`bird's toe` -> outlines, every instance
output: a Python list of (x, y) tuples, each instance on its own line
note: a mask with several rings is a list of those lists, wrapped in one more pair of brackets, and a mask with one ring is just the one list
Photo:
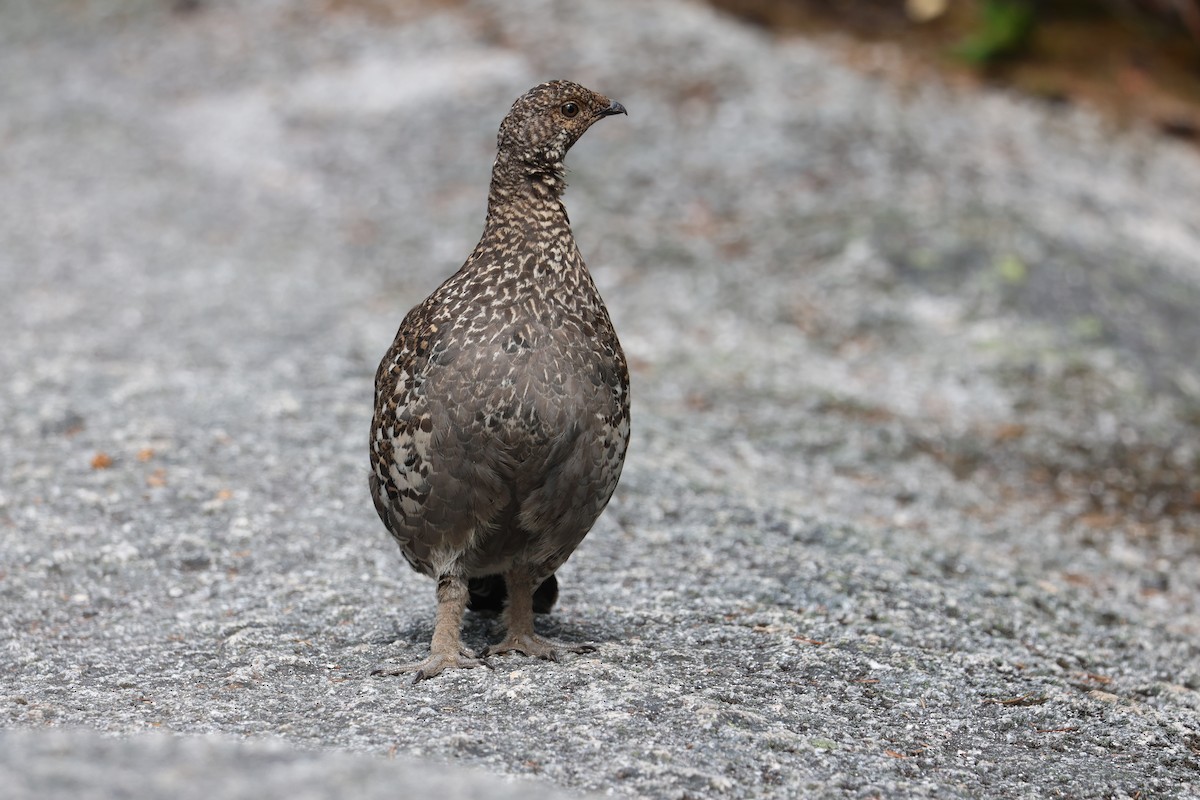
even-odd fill
[(536, 635), (526, 634), (509, 634), (503, 641), (487, 648), (483, 653), (484, 657), (499, 655), (515, 652), (528, 656), (550, 661), (559, 661), (561, 653), (566, 652), (575, 654), (596, 651), (596, 646), (589, 644), (574, 645), (551, 641)]
[(407, 674), (414, 674), (414, 684), (436, 676), (448, 669), (463, 669), (479, 667), (493, 668), (483, 655), (478, 656), (464, 648), (456, 652), (441, 653), (433, 652), (425, 659), (421, 661), (397, 665), (380, 664), (371, 670), (373, 675), (397, 676)]

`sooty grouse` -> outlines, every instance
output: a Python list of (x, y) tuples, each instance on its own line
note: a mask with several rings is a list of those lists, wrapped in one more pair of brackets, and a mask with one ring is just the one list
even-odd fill
[[(375, 376), (375, 406), (370, 438), (370, 488), (378, 514), (413, 568), (437, 580), (437, 611), (429, 658), (415, 664), (377, 669), (389, 675), (415, 671), (417, 682), (449, 668), (486, 665), (485, 656), (513, 651), (553, 660), (564, 647), (534, 634), (533, 611), (548, 611), (558, 593), (554, 573), (582, 541), (607, 503), (618, 481), (629, 438), (629, 378), (625, 358), (605, 307), (575, 243), (563, 203), (565, 153), (597, 119), (626, 112), (621, 104), (566, 80), (540, 84), (518, 99), (500, 126), (483, 236), (461, 269), (406, 315)], [(469, 602), (473, 608), (505, 607), (507, 636), (477, 657), (460, 643), (461, 623)]]

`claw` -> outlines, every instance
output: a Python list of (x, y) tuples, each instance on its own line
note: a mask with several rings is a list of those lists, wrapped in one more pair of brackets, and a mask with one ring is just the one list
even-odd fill
[(524, 634), (514, 635), (510, 633), (503, 641), (486, 649), (483, 653), (483, 657), (498, 655), (513, 652), (554, 662), (560, 661), (560, 652), (581, 653), (596, 651), (596, 647), (590, 644), (570, 645), (551, 641), (536, 635)]
[(424, 661), (392, 666), (380, 665), (372, 669), (372, 674), (394, 676), (415, 672), (413, 683), (415, 684), (441, 674), (446, 669), (464, 669), (482, 666), (491, 669), (495, 668), (486, 660), (486, 656), (478, 656), (464, 649), (457, 652), (447, 653), (432, 652)]

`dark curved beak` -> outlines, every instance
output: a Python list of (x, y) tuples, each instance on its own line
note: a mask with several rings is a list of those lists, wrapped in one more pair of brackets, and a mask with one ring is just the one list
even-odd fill
[(625, 107), (620, 103), (616, 101), (611, 101), (610, 105), (606, 108), (600, 111), (600, 116), (609, 116), (619, 114), (627, 114)]

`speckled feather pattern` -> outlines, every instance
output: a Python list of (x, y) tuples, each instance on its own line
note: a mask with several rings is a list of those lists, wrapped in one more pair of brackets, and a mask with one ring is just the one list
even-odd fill
[(434, 578), (494, 576), (522, 564), (537, 580), (551, 575), (574, 551), (599, 516), (617, 485), (630, 435), (628, 369), (608, 313), (576, 245), (562, 200), (565, 152), (592, 123), (622, 107), (566, 80), (539, 85), (518, 100), (501, 125), (483, 236), (462, 268), (407, 314), (375, 377), (375, 410), (370, 431), (371, 491), (378, 514), (413, 568)]

